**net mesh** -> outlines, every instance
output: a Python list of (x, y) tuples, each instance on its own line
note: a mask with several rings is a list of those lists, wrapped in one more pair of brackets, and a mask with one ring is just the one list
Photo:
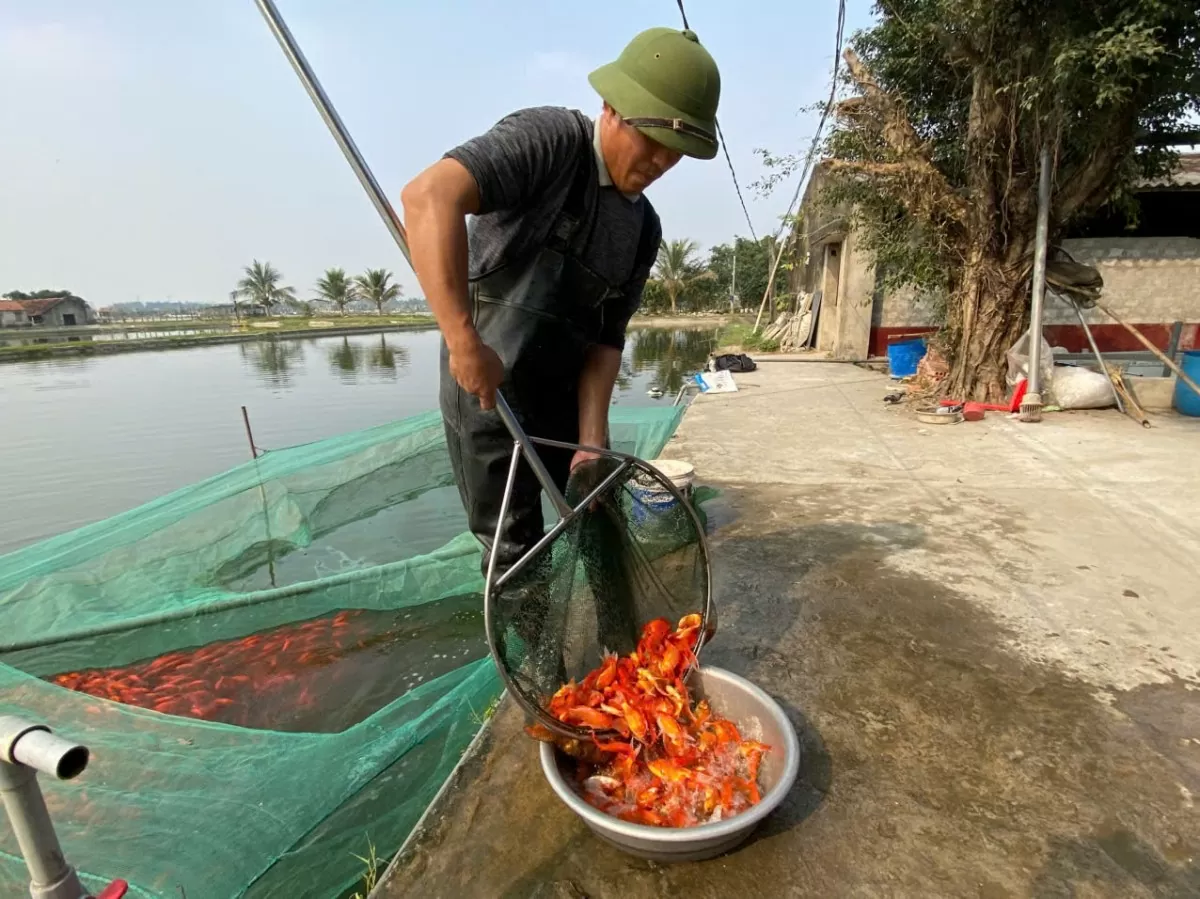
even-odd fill
[[(600, 488), (604, 488), (564, 530), (501, 583), (491, 584), (488, 609), (497, 650), (510, 686), (530, 711), (545, 710), (557, 689), (569, 681), (577, 682), (599, 665), (606, 653), (627, 654), (635, 649), (644, 624), (660, 617), (673, 623), (694, 612), (707, 619), (709, 600), (709, 573), (702, 522), (659, 472), (649, 467), (627, 466), (619, 459), (603, 456), (573, 470), (564, 495), (573, 508)], [(587, 739), (584, 721), (571, 720), (563, 735)], [(552, 728), (562, 721), (548, 715), (540, 720)]]
[[(360, 877), (369, 842), (384, 856), (399, 847), (473, 737), (501, 687), (483, 637), (479, 546), (469, 534), (453, 481), (439, 415), (432, 413), (311, 444), (279, 450), (137, 509), (0, 557), (0, 614), (5, 625), (0, 654), (0, 712), (39, 720), (93, 750), (88, 770), (75, 782), (40, 781), (65, 853), (92, 889), (120, 876), (131, 882), (131, 896), (212, 897), (336, 896)], [(642, 456), (656, 455), (678, 424), (681, 409), (615, 409), (611, 420), (615, 448)], [(23, 895), (28, 878), (10, 829), (0, 825), (0, 895)]]

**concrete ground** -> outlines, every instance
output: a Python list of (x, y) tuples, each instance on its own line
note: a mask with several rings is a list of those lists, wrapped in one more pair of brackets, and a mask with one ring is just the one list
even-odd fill
[(700, 479), (724, 491), (710, 507), (720, 629), (704, 658), (758, 682), (786, 707), (802, 739), (801, 775), (791, 795), (743, 847), (710, 862), (663, 866), (627, 857), (599, 842), (549, 790), (515, 709), (504, 707), (374, 895), (378, 897), (565, 897), (598, 899), (808, 897), (1200, 897), (1200, 642), (1200, 421), (1161, 415), (1149, 431), (1112, 411), (1056, 414), (1033, 426), (991, 412), (985, 422), (924, 426), (906, 409), (883, 404), (888, 378), (852, 365), (766, 361), (756, 373), (736, 376), (740, 393), (702, 396), (691, 408), (667, 454), (694, 462)]

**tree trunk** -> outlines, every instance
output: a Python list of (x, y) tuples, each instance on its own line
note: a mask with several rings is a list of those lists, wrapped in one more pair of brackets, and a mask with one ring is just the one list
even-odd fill
[(971, 253), (960, 283), (949, 305), (946, 349), (954, 362), (946, 382), (945, 394), (952, 398), (993, 403), (1005, 401), (1008, 391), (1006, 353), (1028, 326), (1028, 299), (1029, 281), (1002, 259), (991, 258), (982, 252)]
[(668, 292), (671, 308), (671, 312), (673, 316), (677, 313), (677, 303), (676, 292), (670, 289)]

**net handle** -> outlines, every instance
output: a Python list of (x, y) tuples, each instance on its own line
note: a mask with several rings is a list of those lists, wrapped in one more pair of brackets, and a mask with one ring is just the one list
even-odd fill
[(616, 739), (620, 735), (615, 731), (596, 731), (574, 727), (554, 717), (544, 708), (530, 699), (510, 675), (499, 647), (492, 611), (498, 589), (533, 559), (603, 492), (630, 468), (635, 468), (657, 480), (685, 509), (694, 526), (705, 570), (705, 595), (701, 611), (702, 620), (694, 651), (697, 660), (704, 645), (710, 624), (715, 618), (712, 600), (712, 567), (703, 525), (693, 506), (670, 479), (636, 456), (609, 449), (541, 438), (528, 438), (530, 443), (577, 451), (586, 451), (622, 461), (621, 465), (585, 496), (575, 508), (571, 509), (528, 551), (523, 555), (498, 579), (495, 574), (496, 560), (495, 547), (499, 545), (523, 448), (520, 442), (515, 441), (485, 579), (484, 594), (484, 617), (486, 638), (495, 666), (508, 693), (527, 714), (561, 737), (588, 742), (594, 739)]
[[(411, 268), (412, 262), (405, 228), (369, 168), (278, 10), (273, 0), (256, 0), (256, 4), (359, 181)], [(502, 394), (497, 390), (496, 408), (503, 422), (516, 442), (520, 445), (533, 472), (561, 516), (568, 515), (570, 507), (546, 469)]]

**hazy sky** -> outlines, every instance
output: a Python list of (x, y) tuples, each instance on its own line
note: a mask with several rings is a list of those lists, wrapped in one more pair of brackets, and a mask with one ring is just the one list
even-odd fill
[[(98, 306), (137, 299), (224, 302), (246, 263), (255, 258), (272, 261), (305, 298), (324, 267), (389, 266), (411, 296), (417, 285), (251, 0), (209, 0), (187, 3), (152, 0), (0, 0), (0, 290), (69, 287)], [(635, 32), (654, 25), (679, 25), (672, 0), (608, 0), (604, 5), (563, 0), (391, 0), (276, 0), (281, 10), (372, 169), (395, 204), (403, 183), (449, 148), (519, 107), (547, 104), (599, 109), (585, 75), (617, 54)], [(824, 97), (833, 56), (834, 0), (687, 0), (689, 20), (722, 69), (720, 118), (759, 236), (776, 228), (793, 186), (764, 201), (746, 187), (761, 174), (754, 148), (793, 151), (807, 143), (816, 119), (799, 109)], [(690, 236), (706, 247), (748, 233), (725, 161), (686, 160), (650, 190), (668, 238)], [(847, 33), (869, 22), (868, 0), (850, 0)]]

